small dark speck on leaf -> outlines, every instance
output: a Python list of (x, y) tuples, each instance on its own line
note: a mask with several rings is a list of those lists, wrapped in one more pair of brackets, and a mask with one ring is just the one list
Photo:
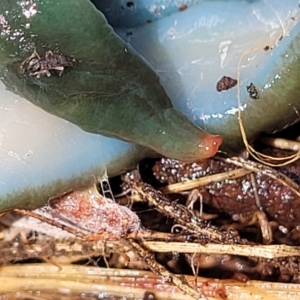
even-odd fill
[(160, 9), (159, 8), (155, 8), (154, 11), (155, 14), (159, 15), (160, 13)]
[(230, 89), (231, 88), (237, 85), (237, 80), (230, 77), (224, 76), (217, 82), (216, 88), (218, 92), (219, 92)]
[(132, 1), (130, 1), (126, 3), (126, 6), (129, 7), (133, 7), (134, 6), (134, 2)]
[(253, 99), (259, 99), (259, 95), (258, 91), (253, 83), (250, 83), (250, 85), (246, 87), (250, 97)]
[(183, 11), (187, 9), (188, 8), (186, 4), (181, 4), (179, 7), (179, 11)]

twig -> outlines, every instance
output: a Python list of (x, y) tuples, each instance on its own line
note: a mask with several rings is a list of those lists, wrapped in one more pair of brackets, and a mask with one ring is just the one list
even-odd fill
[(181, 192), (201, 187), (205, 186), (209, 184), (219, 182), (228, 179), (233, 179), (240, 178), (249, 174), (253, 171), (242, 168), (240, 169), (238, 169), (225, 172), (211, 175), (192, 180), (177, 183), (169, 185), (160, 189), (164, 194), (168, 194)]
[(241, 243), (239, 236), (235, 235), (231, 232), (222, 232), (218, 229), (214, 227), (208, 225), (195, 216), (193, 212), (188, 209), (187, 207), (180, 204), (175, 201), (171, 201), (164, 196), (160, 191), (157, 191), (147, 184), (143, 184), (136, 182), (132, 183), (134, 189), (147, 201), (151, 204), (155, 206), (158, 211), (169, 217), (174, 218), (175, 222), (182, 225), (186, 228), (194, 235), (202, 237), (207, 238), (207, 242), (212, 241), (228, 243)]
[(300, 256), (300, 247), (283, 245), (257, 245), (259, 244), (251, 245), (233, 245), (215, 244), (211, 243), (203, 245), (196, 243), (180, 243), (152, 241), (145, 241), (144, 243), (147, 248), (152, 251), (159, 252), (170, 252), (191, 253), (222, 254), (237, 255), (249, 257), (258, 257), (270, 259), (282, 257), (295, 256)]

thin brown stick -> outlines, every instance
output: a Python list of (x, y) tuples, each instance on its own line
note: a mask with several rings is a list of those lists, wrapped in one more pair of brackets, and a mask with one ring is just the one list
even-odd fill
[(219, 182), (228, 179), (233, 179), (240, 178), (246, 175), (251, 173), (252, 171), (241, 168), (242, 169), (238, 169), (225, 172), (211, 175), (192, 180), (182, 182), (169, 185), (160, 189), (164, 194), (168, 194), (181, 192), (197, 188), (208, 185), (209, 184)]
[(261, 245), (257, 244), (253, 245), (230, 245), (209, 243), (204, 245), (189, 242), (189, 243), (172, 242), (146, 241), (145, 240), (144, 245), (150, 250), (156, 252), (171, 252), (190, 253), (223, 254), (244, 256), (249, 257), (258, 257), (270, 259), (284, 257), (296, 256), (300, 256), (300, 247), (283, 245)]
[(185, 206), (179, 204), (175, 201), (171, 201), (164, 196), (160, 191), (157, 191), (147, 184), (142, 184), (137, 182), (133, 182), (133, 187), (143, 198), (151, 204), (155, 206), (157, 210), (161, 212), (165, 215), (170, 217), (174, 219), (176, 223), (180, 224), (186, 228), (194, 235), (202, 237), (218, 242), (235, 243), (239, 243), (241, 242), (239, 237), (230, 232), (221, 232), (216, 227), (209, 226), (194, 215), (194, 213)]

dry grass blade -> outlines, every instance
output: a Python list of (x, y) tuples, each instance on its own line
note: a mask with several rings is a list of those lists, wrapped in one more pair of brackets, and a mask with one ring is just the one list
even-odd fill
[(144, 242), (145, 246), (152, 251), (159, 252), (169, 252), (192, 253), (221, 254), (225, 255), (226, 254), (233, 255), (257, 257), (272, 259), (275, 258), (293, 256), (300, 256), (300, 247), (283, 245), (239, 245), (209, 244), (203, 245), (196, 243), (180, 243), (151, 241), (147, 242)]
[(266, 145), (271, 146), (278, 149), (294, 151), (299, 151), (300, 149), (300, 142), (289, 140), (281, 138), (276, 138), (266, 137), (262, 137), (264, 138), (260, 138), (260, 141), (264, 143)]
[[(7, 299), (32, 299), (31, 296), (39, 295), (38, 299), (53, 299), (54, 294), (64, 300), (74, 299), (78, 299), (84, 295), (86, 299), (95, 299), (101, 297), (101, 299), (111, 299), (111, 297), (122, 297), (127, 300), (134, 298), (138, 300), (142, 300), (146, 291), (152, 292), (157, 300), (191, 300), (191, 297), (183, 293), (176, 287), (150, 272), (144, 271), (100, 268), (70, 265), (63, 265), (60, 269), (50, 264), (28, 264), (26, 265), (14, 265), (2, 267), (0, 271), (1, 282), (0, 289), (0, 294)], [(202, 291), (209, 300), (219, 300), (225, 297), (229, 300), (251, 300), (256, 299), (267, 300), (298, 299), (300, 292), (300, 284), (295, 284), (277, 283), (254, 281), (244, 283), (233, 280), (222, 280), (210, 279), (197, 277), (197, 289)], [(190, 276), (185, 277), (190, 284), (194, 284), (194, 277)], [(14, 297), (9, 298), (5, 297), (13, 293)], [(130, 298), (123, 295), (131, 295)]]
[(197, 188), (202, 187), (209, 184), (219, 182), (228, 179), (234, 179), (242, 177), (251, 173), (251, 172), (253, 172), (248, 170), (240, 168), (242, 169), (238, 169), (230, 171), (217, 174), (211, 175), (188, 181), (172, 184), (167, 186), (160, 189), (164, 194), (168, 194), (181, 192)]

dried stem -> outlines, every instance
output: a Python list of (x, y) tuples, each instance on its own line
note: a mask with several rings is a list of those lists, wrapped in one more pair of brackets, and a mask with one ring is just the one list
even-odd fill
[(259, 244), (251, 245), (233, 245), (215, 244), (211, 243), (203, 245), (196, 243), (180, 243), (151, 241), (144, 242), (145, 245), (149, 250), (157, 252), (169, 252), (190, 253), (222, 254), (224, 255), (226, 254), (243, 256), (250, 257), (258, 257), (270, 259), (282, 257), (295, 256), (300, 256), (300, 247), (283, 245), (257, 245)]
[(215, 228), (209, 226), (194, 215), (194, 213), (185, 206), (179, 204), (175, 201), (171, 201), (164, 196), (160, 191), (157, 191), (147, 184), (142, 184), (134, 181), (133, 186), (134, 190), (138, 192), (143, 198), (151, 204), (155, 206), (156, 209), (165, 215), (170, 217), (174, 219), (176, 223), (181, 225), (188, 229), (191, 234), (202, 237), (207, 238), (207, 242), (211, 241), (231, 243), (239, 243), (241, 242), (238, 236), (236, 236), (230, 232), (222, 232)]
[(211, 175), (192, 180), (173, 184), (167, 186), (160, 189), (164, 194), (168, 194), (181, 192), (201, 187), (205, 186), (209, 184), (219, 182), (228, 179), (233, 179), (240, 178), (251, 173), (252, 171), (241, 168), (243, 169), (238, 169), (225, 172)]
[[(66, 299), (82, 299), (82, 292), (87, 300), (90, 295), (96, 297), (102, 295), (106, 299), (104, 295), (110, 296), (121, 297), (127, 294), (133, 295), (133, 298), (140, 300), (144, 298), (145, 290), (155, 294), (155, 300), (191, 300), (190, 296), (183, 293), (171, 283), (163, 281), (160, 276), (155, 275), (151, 272), (135, 270), (113, 269), (72, 265), (62, 265), (61, 269), (50, 264), (25, 264), (21, 265), (1, 266), (0, 275), (1, 279), (0, 294), (5, 296), (10, 294), (25, 293), (27, 297), (18, 297), (18, 299), (31, 299), (30, 296), (36, 292), (40, 293), (43, 299), (57, 299), (61, 298)], [(225, 280), (209, 279), (201, 277), (197, 277), (197, 289), (202, 291), (205, 296), (211, 300), (219, 300), (223, 298), (234, 300), (251, 300), (254, 298), (265, 300), (298, 299), (300, 292), (300, 284), (292, 284), (273, 282), (250, 281), (245, 283), (234, 280)], [(193, 276), (186, 276), (187, 281), (192, 285), (195, 281)], [(68, 295), (63, 292), (68, 286)], [(28, 293), (28, 287), (30, 287), (30, 293)], [(32, 284), (34, 279), (34, 287)]]

